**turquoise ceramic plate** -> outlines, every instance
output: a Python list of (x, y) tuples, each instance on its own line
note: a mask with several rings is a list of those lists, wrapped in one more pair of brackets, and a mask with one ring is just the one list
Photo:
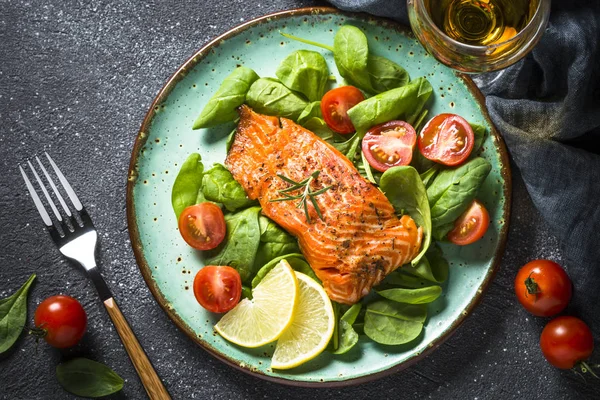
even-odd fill
[[(408, 30), (389, 21), (355, 14), (347, 14), (331, 8), (313, 8), (282, 12), (250, 21), (222, 35), (201, 49), (174, 74), (156, 98), (143, 123), (133, 150), (127, 194), (129, 227), (133, 249), (142, 273), (152, 293), (173, 321), (191, 338), (212, 354), (231, 365), (271, 380), (298, 385), (332, 386), (365, 381), (405, 367), (421, 358), (448, 337), (471, 311), (490, 282), (499, 263), (506, 237), (510, 202), (510, 174), (506, 150), (488, 118), (481, 96), (470, 79), (458, 75), (429, 56)], [(443, 246), (444, 252), (452, 267), (442, 296), (431, 305), (424, 332), (410, 345), (389, 347), (378, 345), (364, 338), (349, 354), (337, 356), (325, 352), (311, 362), (290, 371), (278, 372), (269, 368), (273, 345), (251, 351), (232, 345), (213, 332), (218, 316), (205, 311), (197, 304), (191, 288), (195, 274), (202, 266), (200, 258), (180, 237), (170, 199), (171, 187), (181, 164), (191, 152), (200, 152), (206, 167), (225, 160), (225, 139), (234, 125), (225, 125), (211, 130), (193, 131), (190, 127), (201, 109), (226, 76), (238, 65), (250, 66), (262, 76), (273, 76), (280, 61), (292, 51), (310, 46), (284, 39), (279, 30), (324, 43), (332, 43), (335, 32), (343, 24), (355, 24), (367, 34), (372, 52), (390, 58), (406, 68), (412, 78), (427, 76), (436, 91), (429, 115), (454, 111), (469, 120), (487, 125), (492, 133), (484, 143), (483, 156), (494, 165), (482, 191), (481, 199), (491, 213), (492, 225), (484, 239), (473, 245), (464, 247)], [(322, 53), (334, 68), (333, 57), (327, 51), (311, 48)]]

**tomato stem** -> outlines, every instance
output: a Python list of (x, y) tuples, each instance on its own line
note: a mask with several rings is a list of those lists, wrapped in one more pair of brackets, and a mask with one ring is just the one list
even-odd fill
[(530, 275), (525, 279), (524, 283), (527, 290), (526, 296), (526, 298), (528, 294), (532, 294), (536, 295), (536, 300), (537, 298), (537, 294), (541, 293), (540, 289), (539, 291), (539, 286), (536, 281), (532, 278), (530, 273)]
[(586, 373), (590, 373), (591, 375), (597, 379), (600, 379), (600, 377), (594, 373), (593, 369), (591, 368), (589, 364), (584, 361), (581, 361), (577, 364), (581, 370), (581, 373), (586, 374)]

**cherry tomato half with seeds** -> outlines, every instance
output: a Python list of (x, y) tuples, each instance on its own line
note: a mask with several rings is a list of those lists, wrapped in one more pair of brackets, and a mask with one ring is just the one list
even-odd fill
[(369, 164), (378, 171), (383, 172), (392, 167), (397, 166), (409, 165), (411, 161), (417, 137), (415, 129), (409, 124), (403, 121), (390, 121), (371, 128), (366, 134), (362, 142), (362, 150)]
[(561, 369), (570, 369), (579, 363), (584, 363), (592, 354), (594, 347), (592, 332), (585, 322), (573, 316), (560, 316), (549, 322), (544, 328), (540, 337), (540, 345), (543, 355), (551, 365)]
[(216, 248), (222, 242), (225, 237), (226, 231), (226, 225), (223, 213), (220, 207), (213, 203), (209, 202), (202, 203), (190, 206), (184, 209), (180, 216), (178, 223), (180, 232), (184, 240), (192, 247), (199, 250), (208, 250)]
[(562, 267), (555, 262), (548, 260), (533, 260), (522, 267), (517, 274), (514, 284), (516, 296), (523, 307), (532, 314), (537, 316), (546, 317), (555, 315), (562, 311), (570, 301), (572, 294), (572, 284), (570, 279)]
[(56, 348), (66, 348), (71, 347), (77, 344), (83, 336), (86, 330), (87, 322), (87, 317), (85, 311), (79, 301), (72, 297), (64, 295), (57, 295), (47, 298), (38, 305), (34, 315), (34, 321), (35, 327), (32, 331), (32, 334), (43, 338), (47, 343)]
[(418, 142), (419, 148), (424, 157), (436, 162), (449, 166), (459, 165), (467, 159), (473, 149), (474, 143), (474, 133), (469, 123), (463, 118), (454, 114), (439, 114), (430, 120), (421, 131), (419, 135)]
[(449, 241), (460, 246), (471, 244), (481, 239), (486, 233), (490, 223), (489, 213), (483, 205), (478, 200), (474, 200), (469, 207), (455, 222), (454, 228), (447, 235)]
[(323, 117), (326, 123), (332, 130), (341, 134), (348, 134), (354, 132), (355, 129), (347, 113), (348, 110), (364, 100), (364, 95), (359, 89), (353, 86), (343, 86), (331, 90), (326, 93), (321, 100), (321, 109)]
[(196, 274), (193, 287), (195, 296), (200, 305), (211, 312), (220, 313), (226, 312), (234, 308), (240, 300), (242, 289), (241, 278), (239, 274), (234, 268), (227, 266), (205, 266)]

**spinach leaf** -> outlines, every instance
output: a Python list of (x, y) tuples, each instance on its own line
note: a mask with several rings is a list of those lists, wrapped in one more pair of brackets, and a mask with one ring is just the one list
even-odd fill
[(209, 100), (199, 116), (193, 124), (193, 129), (205, 128), (217, 125), (226, 122), (235, 120), (238, 116), (236, 109), (244, 103), (248, 91), (251, 86), (259, 77), (253, 70), (247, 67), (242, 66), (237, 68), (228, 76), (227, 76), (213, 96)]
[(373, 55), (368, 55), (367, 66), (368, 74), (370, 77), (370, 81), (375, 93), (379, 93), (404, 86), (409, 82), (410, 78), (406, 70), (394, 62), (384, 57)]
[(439, 166), (435, 165), (430, 168), (424, 172), (420, 174), (420, 177), (423, 182), (423, 185), (427, 188), (433, 181), (433, 180), (439, 171)]
[(350, 25), (343, 25), (337, 32), (334, 38), (333, 50), (335, 63), (341, 76), (351, 84), (370, 93), (376, 92), (372, 86), (368, 71), (368, 56), (369, 54), (367, 36), (358, 28)]
[(61, 386), (67, 391), (78, 396), (92, 398), (103, 397), (119, 391), (123, 388), (124, 381), (118, 374), (108, 367), (103, 364), (84, 358), (76, 358), (58, 365), (56, 369), (56, 375)]
[(339, 320), (338, 330), (337, 334), (339, 339), (337, 349), (332, 354), (343, 354), (347, 352), (357, 344), (359, 337), (352, 325), (354, 324), (359, 314), (362, 307), (362, 303), (356, 303), (345, 312)]
[(362, 136), (357, 133), (355, 133), (351, 138), (344, 142), (334, 143), (333, 146), (346, 156), (351, 162), (356, 162), (357, 153), (362, 142)]
[(364, 135), (371, 127), (391, 120), (402, 119), (412, 124), (419, 114), (433, 91), (431, 85), (425, 78), (421, 77), (400, 88), (389, 90), (367, 99), (359, 103), (348, 110), (348, 115), (359, 134)]
[(336, 142), (345, 140), (338, 134), (330, 129), (325, 122), (321, 117), (311, 117), (303, 123), (303, 126), (314, 133), (322, 139), (332, 144)]
[(33, 273), (24, 284), (12, 295), (6, 298), (0, 300), (0, 354), (8, 350), (14, 344), (21, 334), (26, 321), (27, 313), (27, 297), (29, 289), (36, 277)]
[(400, 303), (415, 304), (426, 304), (434, 301), (442, 294), (442, 288), (436, 285), (419, 288), (412, 289), (408, 288), (397, 288), (375, 291), (384, 298)]
[(402, 271), (407, 267), (402, 267), (401, 269), (394, 271), (387, 275), (385, 279), (379, 284), (378, 288), (381, 290), (389, 289), (397, 287), (411, 288), (415, 289), (424, 287), (431, 286), (431, 282), (428, 281), (420, 277), (405, 273)]
[(400, 166), (388, 169), (381, 177), (380, 182), (380, 189), (385, 193), (397, 212), (403, 210), (414, 219), (417, 224), (422, 228), (424, 237), (422, 243), (422, 248), (418, 255), (412, 260), (411, 264), (416, 266), (429, 247), (431, 240), (432, 223), (427, 192), (417, 171), (412, 166)]
[(407, 343), (418, 337), (422, 330), (424, 322), (427, 316), (427, 310), (426, 305), (422, 304), (415, 305), (398, 303), (390, 300), (381, 300), (368, 304), (365, 316), (364, 331), (367, 336), (377, 343), (388, 345), (397, 345)]
[(220, 164), (215, 164), (212, 168), (204, 173), (202, 180), (202, 193), (207, 200), (222, 204), (227, 210), (232, 211), (252, 205), (256, 204), (257, 202), (248, 198), (242, 186), (234, 179), (232, 175), (226, 167)]
[(472, 150), (471, 155), (477, 155), (485, 139), (487, 132), (487, 128), (482, 125), (474, 123), (469, 123), (472, 129), (474, 134), (474, 145)]
[(236, 269), (240, 274), (242, 282), (247, 282), (254, 274), (254, 262), (260, 241), (260, 228), (258, 218), (261, 207), (251, 207), (236, 213), (225, 215), (225, 219), (227, 231), (225, 240), (215, 249), (207, 252), (208, 257), (205, 261), (205, 265), (227, 265)]
[(197, 153), (192, 153), (182, 165), (173, 185), (171, 196), (172, 205), (178, 220), (181, 213), (186, 207), (197, 204), (197, 198), (201, 188), (204, 167), (201, 161), (201, 156)]
[(245, 285), (242, 285), (242, 292), (241, 296), (242, 300), (244, 298), (252, 299), (252, 288)]
[(254, 270), (257, 271), (267, 263), (273, 259), (281, 256), (287, 254), (300, 252), (296, 239), (271, 220), (263, 215), (259, 215), (259, 223), (261, 234), (259, 247), (256, 256)]
[(491, 169), (490, 163), (483, 158), (477, 157), (456, 168), (441, 170), (427, 190), (431, 211), (431, 221), (434, 228), (444, 227), (444, 230), (459, 217), (470, 205)]
[(325, 92), (326, 86), (329, 76), (329, 72), (327, 64), (323, 56), (318, 52), (306, 50), (299, 50), (291, 53), (282, 61), (275, 73), (280, 82), (292, 90), (302, 93), (307, 97), (309, 101), (316, 101), (320, 100)]
[(435, 282), (440, 283), (446, 281), (448, 277), (449, 271), (449, 263), (444, 257), (441, 248), (437, 245), (433, 245), (435, 246), (431, 246), (426, 254), (426, 256), (432, 276)]
[[(313, 101), (307, 105), (298, 118), (297, 123), (305, 127), (305, 124), (313, 118), (322, 119), (321, 102), (319, 101)], [(306, 128), (310, 130), (312, 129)]]
[(445, 240), (447, 235), (454, 227), (454, 222), (450, 222), (452, 223), (445, 224), (438, 226), (434, 227), (432, 233), (432, 237), (436, 240), (441, 241)]
[(280, 82), (271, 78), (260, 78), (253, 83), (246, 96), (246, 103), (258, 113), (288, 118), (296, 121), (308, 104), (301, 96), (288, 88)]
[(303, 273), (307, 275), (316, 281), (320, 283), (320, 280), (316, 276), (302, 254), (296, 253), (292, 254), (287, 254), (276, 258), (270, 261), (257, 271), (256, 275), (252, 281), (252, 288), (255, 288), (270, 271), (282, 260), (286, 260), (294, 270)]

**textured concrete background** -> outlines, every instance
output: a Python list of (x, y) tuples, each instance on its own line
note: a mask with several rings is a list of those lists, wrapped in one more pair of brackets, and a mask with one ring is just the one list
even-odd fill
[(587, 383), (569, 371), (558, 371), (545, 362), (537, 342), (545, 320), (530, 317), (517, 303), (511, 287), (517, 268), (532, 259), (540, 257), (563, 261), (557, 242), (534, 209), (514, 166), (513, 212), (507, 249), (500, 271), (478, 308), (446, 343), (426, 359), (407, 370), (372, 383), (341, 389), (322, 390), (291, 388), (262, 381), (228, 367), (199, 348), (172, 324), (152, 297), (139, 272), (130, 247), (125, 216), (125, 188), (129, 158), (136, 132), (150, 103), (168, 77), (184, 60), (210, 39), (241, 22), (266, 13), (320, 3), (297, 0), (246, 2), (240, 0), (154, 1), (0, 1), (0, 246), (0, 298), (16, 290), (33, 271), (39, 275), (29, 298), (29, 320), (37, 304), (47, 296), (63, 293), (78, 297), (87, 311), (89, 320), (88, 333), (77, 347), (61, 352), (24, 336), (0, 361), (0, 399), (56, 399), (71, 398), (57, 383), (53, 369), (62, 359), (81, 354), (109, 365), (126, 379), (124, 390), (113, 398), (144, 399), (144, 391), (110, 321), (86, 277), (61, 257), (45, 231), (15, 167), (33, 154), (48, 151), (63, 169), (88, 209), (100, 233), (100, 264), (103, 274), (168, 389), (176, 399), (207, 398), (215, 399), (260, 398), (303, 399), (310, 398), (361, 399), (373, 398), (416, 399), (598, 398), (600, 385), (588, 379)]

